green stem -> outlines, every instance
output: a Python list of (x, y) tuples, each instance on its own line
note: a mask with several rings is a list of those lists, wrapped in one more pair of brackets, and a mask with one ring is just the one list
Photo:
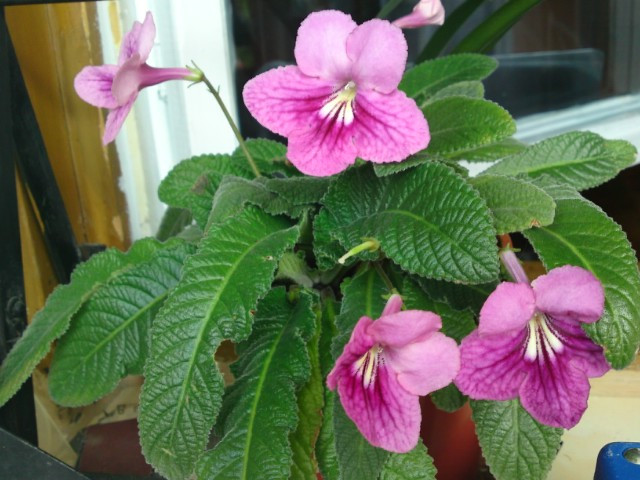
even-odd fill
[(389, 0), (382, 8), (379, 12), (377, 16), (377, 18), (384, 19), (404, 0)]
[(397, 289), (394, 286), (389, 277), (384, 270), (380, 262), (374, 262), (373, 264), (378, 274), (381, 278), (387, 287), (390, 292), (395, 293), (399, 293)]
[(249, 164), (255, 176), (260, 178), (261, 174), (247, 148), (244, 140), (239, 130), (225, 105), (220, 96), (218, 91), (213, 86), (206, 76), (203, 74), (201, 80), (207, 87), (210, 92), (215, 98), (238, 141), (241, 148), (246, 157)]

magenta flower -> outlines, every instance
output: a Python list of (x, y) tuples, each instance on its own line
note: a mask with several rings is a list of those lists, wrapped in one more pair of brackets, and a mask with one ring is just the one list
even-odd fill
[(378, 163), (397, 162), (426, 147), (430, 138), (427, 122), (415, 102), (397, 89), (405, 67), (407, 56), (407, 44), (401, 30), (382, 20), (373, 19), (358, 26), (348, 15), (338, 11), (329, 10), (310, 14), (299, 27), (295, 50), (297, 65), (277, 68), (257, 76), (246, 84), (243, 92), (244, 100), (251, 114), (265, 127), (288, 138), (288, 159), (303, 173), (318, 176), (332, 175), (346, 169), (358, 157)]
[(147, 12), (144, 23), (134, 22), (131, 31), (127, 33), (122, 42), (117, 65), (86, 66), (75, 78), (74, 86), (79, 96), (88, 103), (97, 107), (107, 108), (111, 110), (107, 117), (103, 139), (103, 145), (113, 141), (135, 101), (139, 92), (142, 88), (170, 80), (184, 79), (194, 81), (199, 80), (192, 71), (186, 68), (154, 68), (145, 63), (153, 45), (156, 31), (151, 12)]
[(565, 266), (553, 269), (530, 284), (513, 251), (504, 251), (501, 255), (506, 268), (519, 283), (502, 282), (488, 298), (480, 312), (479, 327), (462, 341), (460, 349), (462, 365), (455, 382), (461, 391), (474, 399), (505, 400), (519, 397), (524, 408), (538, 421), (549, 426), (570, 428), (577, 424), (586, 408), (590, 387), (588, 378), (601, 376), (610, 369), (605, 359), (602, 348), (591, 341), (581, 327), (581, 323), (594, 323), (603, 314), (604, 298), (603, 288), (597, 278), (587, 270), (573, 266)]
[(419, 28), (428, 25), (441, 25), (444, 23), (445, 13), (444, 7), (439, 0), (420, 0), (409, 15), (404, 16), (394, 21), (393, 24), (401, 28)]
[(457, 343), (438, 331), (441, 327), (441, 318), (432, 312), (413, 310), (401, 311), (403, 301), (399, 295), (393, 295), (389, 300), (380, 318), (375, 321), (365, 316), (361, 317), (353, 331), (351, 337), (326, 381), (331, 390), (337, 389), (344, 409), (363, 435), (372, 445), (395, 452), (404, 453), (414, 448), (418, 441), (421, 419), (421, 415), (418, 396), (424, 395), (448, 385), (456, 375), (460, 367), (460, 358)]

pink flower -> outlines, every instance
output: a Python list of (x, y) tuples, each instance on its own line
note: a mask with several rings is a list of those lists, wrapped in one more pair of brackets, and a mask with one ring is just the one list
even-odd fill
[(245, 85), (243, 96), (248, 109), (259, 122), (269, 129), (288, 138), (288, 158), (303, 173), (318, 176), (332, 175), (346, 169), (358, 157), (378, 163), (397, 162), (426, 147), (430, 139), (427, 122), (415, 102), (397, 89), (405, 67), (407, 56), (407, 44), (401, 30), (382, 20), (373, 19), (358, 26), (348, 15), (338, 11), (329, 10), (310, 14), (302, 23), (299, 29), (294, 53), (298, 65), (277, 68), (257, 76)]
[(84, 100), (94, 106), (110, 109), (106, 122), (103, 138), (103, 145), (113, 141), (135, 101), (139, 92), (142, 88), (170, 80), (182, 79), (191, 80), (197, 80), (192, 71), (186, 68), (154, 68), (145, 63), (153, 45), (156, 31), (151, 12), (147, 12), (144, 23), (135, 22), (130, 32), (124, 37), (119, 54), (118, 65), (87, 66), (75, 77), (74, 86), (79, 96)]
[(394, 21), (393, 24), (401, 28), (419, 28), (428, 25), (441, 25), (444, 23), (445, 13), (444, 8), (440, 1), (441, 0), (420, 0), (414, 8), (411, 14), (402, 17)]
[(418, 396), (424, 395), (448, 385), (456, 375), (460, 367), (459, 351), (456, 342), (438, 331), (441, 327), (441, 318), (432, 312), (413, 310), (401, 311), (403, 301), (399, 295), (393, 295), (389, 300), (380, 318), (375, 321), (365, 316), (361, 317), (354, 329), (350, 339), (327, 379), (328, 387), (333, 390), (337, 387), (341, 402), (347, 415), (352, 419), (365, 438), (374, 446), (401, 453), (411, 450), (418, 443), (421, 415)]
[(526, 275), (512, 250), (501, 253), (506, 268), (519, 283), (502, 282), (489, 297), (480, 312), (479, 328), (464, 339), (460, 347), (462, 366), (455, 382), (462, 392), (475, 399), (506, 400), (519, 397), (524, 408), (539, 422), (556, 427), (570, 428), (577, 424), (586, 408), (590, 388), (588, 378), (601, 376), (610, 369), (605, 359), (602, 348), (589, 339), (580, 324), (597, 322), (603, 313), (604, 293), (600, 282), (587, 270), (573, 266), (565, 266), (553, 269), (535, 280), (529, 285)]

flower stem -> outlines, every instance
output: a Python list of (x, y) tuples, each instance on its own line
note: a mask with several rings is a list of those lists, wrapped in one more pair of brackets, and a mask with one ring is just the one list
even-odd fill
[(394, 286), (386, 272), (384, 270), (380, 262), (373, 262), (373, 265), (376, 271), (383, 281), (388, 289), (392, 294), (399, 294), (398, 290)]
[(501, 260), (505, 268), (514, 281), (521, 283), (529, 283), (529, 280), (523, 268), (515, 254), (513, 250), (509, 248), (504, 248), (506, 249), (501, 250), (499, 254)]
[(237, 139), (242, 150), (255, 176), (260, 178), (261, 174), (247, 148), (243, 138), (238, 128), (221, 98), (217, 89), (216, 90), (206, 76), (207, 75), (202, 74), (202, 81), (207, 87), (210, 92), (214, 97), (220, 107)]

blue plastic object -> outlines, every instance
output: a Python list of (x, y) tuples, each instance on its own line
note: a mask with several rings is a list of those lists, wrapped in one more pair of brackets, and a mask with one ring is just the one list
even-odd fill
[(598, 456), (594, 480), (640, 480), (640, 443), (636, 442), (616, 442), (605, 445), (600, 451)]

